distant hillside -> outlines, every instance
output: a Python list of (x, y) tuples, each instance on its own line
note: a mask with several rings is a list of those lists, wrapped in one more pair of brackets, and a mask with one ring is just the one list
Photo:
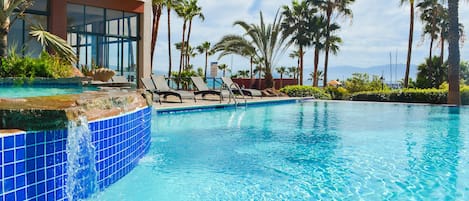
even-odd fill
[[(351, 77), (353, 73), (366, 73), (370, 75), (377, 75), (381, 76), (383, 74), (386, 82), (391, 81), (390, 65), (388, 64), (386, 65), (381, 65), (364, 68), (353, 66), (342, 66), (330, 67), (328, 73), (328, 79), (330, 80), (337, 79), (342, 80)], [(392, 66), (392, 81), (395, 82), (404, 78), (405, 72), (405, 64), (398, 64)], [(410, 72), (410, 77), (415, 81), (417, 74), (417, 65), (411, 65)], [(310, 78), (309, 74), (313, 71), (313, 68), (305, 68), (304, 73), (306, 83), (309, 83), (308, 79)], [(154, 74), (165, 75), (168, 73), (163, 71), (155, 70)], [(275, 71), (273, 75), (276, 78), (281, 77)]]

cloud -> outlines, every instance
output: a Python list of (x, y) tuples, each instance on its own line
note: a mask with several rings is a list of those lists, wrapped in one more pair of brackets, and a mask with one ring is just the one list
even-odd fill
[[(330, 57), (330, 67), (349, 65), (360, 67), (366, 67), (385, 64), (389, 64), (389, 53), (397, 54), (399, 63), (406, 63), (409, 20), (409, 5), (400, 6), (398, 1), (359, 0), (352, 5), (353, 15), (352, 23), (348, 20), (339, 19), (342, 28), (338, 34), (344, 41), (340, 48), (342, 50), (335, 56)], [(196, 46), (205, 41), (215, 43), (227, 34), (242, 34), (241, 28), (232, 26), (234, 21), (239, 20), (258, 24), (260, 9), (263, 13), (267, 23), (272, 22), (276, 12), (282, 6), (291, 2), (287, 0), (198, 0), (206, 19), (202, 22), (198, 19), (194, 19), (191, 40), (191, 45)], [(161, 20), (156, 57), (154, 64), (155, 69), (162, 71), (167, 71), (168, 61), (166, 13), (164, 13)], [(421, 24), (416, 13), (412, 64), (420, 64), (428, 54), (429, 42), (425, 41), (420, 44)], [(171, 43), (181, 42), (182, 33), (182, 21), (173, 11), (172, 16)], [(249, 64), (249, 60), (236, 56), (220, 59), (220, 63), (233, 64), (235, 73), (238, 69), (247, 68)], [(460, 22), (465, 25), (465, 33), (469, 31), (469, 3), (460, 3)], [(278, 60), (278, 65), (291, 66), (296, 65), (296, 61), (288, 57), (289, 51)], [(313, 64), (313, 51), (308, 49), (304, 64), (310, 69)], [(203, 67), (205, 62), (204, 56), (198, 56), (191, 60), (195, 67)], [(173, 56), (173, 70), (179, 63), (179, 54), (172, 44)], [(466, 44), (461, 50), (461, 58), (469, 61), (469, 49)], [(218, 56), (212, 56), (209, 61), (216, 61)], [(322, 55), (320, 59), (321, 69), (324, 61)], [(435, 53), (439, 51), (435, 48)]]

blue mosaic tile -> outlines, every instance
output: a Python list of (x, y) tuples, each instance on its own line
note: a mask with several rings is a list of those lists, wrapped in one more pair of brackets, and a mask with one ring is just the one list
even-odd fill
[(15, 143), (16, 147), (24, 146), (25, 144), (25, 134), (17, 134), (15, 137)]
[(36, 134), (36, 144), (41, 143), (43, 143), (45, 140), (45, 132), (39, 132), (37, 133)]
[(35, 159), (28, 159), (26, 162), (26, 170), (28, 171), (32, 171), (36, 169), (36, 164)]
[(63, 193), (62, 189), (58, 189), (55, 193), (55, 198), (57, 199), (61, 199), (63, 197)]
[(55, 200), (54, 192), (50, 192), (48, 193), (47, 194), (47, 200)]
[(37, 200), (38, 201), (45, 201), (46, 199), (45, 195), (42, 195), (38, 197)]
[(46, 154), (50, 154), (54, 153), (54, 148), (55, 150), (54, 145), (54, 143), (50, 142), (48, 143), (47, 143), (45, 147), (46, 147)]
[(10, 179), (5, 179), (4, 182), (4, 192), (8, 192), (13, 190), (15, 187), (14, 182), (14, 178), (8, 178)]
[(16, 151), (16, 161), (21, 161), (25, 159), (25, 148), (17, 148)]
[(46, 186), (47, 192), (53, 191), (55, 187), (54, 182), (54, 180), (48, 180), (46, 184), (48, 184)]
[[(0, 179), (3, 179), (3, 169), (1, 165), (0, 168)], [(1, 182), (0, 181), (0, 183), (1, 183)], [(1, 189), (1, 188), (0, 187), (0, 189)]]
[(38, 169), (43, 168), (45, 163), (44, 162), (44, 157), (38, 157), (40, 158), (36, 158), (36, 168)]
[(14, 171), (14, 164), (8, 164), (10, 165), (5, 165), (4, 168), (4, 178), (7, 178), (13, 176), (15, 172)]
[(37, 144), (36, 147), (36, 155), (34, 156), (43, 156), (45, 153), (45, 148), (44, 144)]
[(25, 181), (26, 179), (24, 175), (23, 175), (16, 177), (15, 184), (15, 188), (18, 189), (19, 189), (25, 186)]
[(25, 167), (25, 162), (23, 161), (24, 162), (20, 162), (16, 163), (16, 169), (15, 167), (16, 175), (17, 175), (25, 173), (26, 168)]
[(16, 192), (16, 199), (17, 201), (21, 201), (26, 199), (26, 189), (22, 188), (24, 189), (21, 189), (17, 191)]
[(43, 181), (45, 178), (45, 172), (42, 168), (42, 170), (38, 170), (36, 173), (36, 178), (38, 182)]
[(38, 183), (36, 187), (37, 187), (36, 190), (37, 195), (41, 195), (41, 194), (45, 193), (45, 182), (40, 182), (42, 183)]
[(27, 134), (26, 135), (26, 143), (27, 145), (31, 145), (35, 144), (35, 133), (29, 133)]
[(36, 148), (34, 146), (30, 146), (26, 148), (26, 157), (28, 158), (32, 158), (36, 156)]
[(12, 200), (10, 201), (16, 200), (15, 196), (15, 192), (12, 192), (5, 195), (5, 200), (9, 201)]
[(35, 183), (36, 183), (36, 176), (34, 172), (29, 172), (31, 173), (27, 173), (27, 175), (26, 180), (28, 185)]
[(14, 161), (14, 150), (10, 150), (8, 151), (4, 151), (4, 159), (3, 161), (5, 164), (10, 163)]
[(27, 198), (32, 198), (36, 196), (37, 195), (36, 192), (36, 185), (31, 185), (27, 187)]
[(4, 150), (10, 149), (14, 148), (14, 136), (6, 136), (8, 137), (4, 137), (3, 140), (3, 146)]
[(45, 178), (49, 179), (53, 178), (55, 176), (54, 172), (55, 173), (54, 167), (50, 167), (46, 169), (46, 173), (47, 177)]

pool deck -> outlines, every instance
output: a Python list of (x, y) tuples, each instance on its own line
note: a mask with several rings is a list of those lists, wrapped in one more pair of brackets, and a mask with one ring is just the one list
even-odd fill
[[(154, 102), (153, 107), (158, 111), (164, 111), (185, 110), (198, 109), (220, 107), (226, 107), (235, 106), (234, 101), (227, 98), (220, 102), (218, 97), (210, 97), (208, 95), (206, 100), (198, 98), (196, 102), (190, 99), (183, 99), (183, 103), (180, 103), (178, 99), (174, 99), (170, 97), (165, 101), (162, 100), (162, 103)], [(248, 97), (245, 99), (247, 104), (267, 103), (289, 101), (300, 100), (305, 98), (280, 97), (254, 97), (252, 98)], [(244, 99), (237, 99), (238, 105), (244, 105)], [(310, 99), (309, 97), (305, 99)]]

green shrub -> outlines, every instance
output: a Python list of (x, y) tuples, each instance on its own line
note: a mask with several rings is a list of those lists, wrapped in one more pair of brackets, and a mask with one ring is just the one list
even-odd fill
[(346, 100), (350, 98), (350, 94), (347, 89), (346, 89), (342, 87), (337, 87), (329, 86), (325, 88), (326, 93), (330, 94), (331, 98), (334, 100)]
[(444, 104), (447, 102), (447, 91), (439, 89), (406, 89), (405, 90), (381, 91), (359, 92), (352, 95), (351, 99), (355, 101), (381, 101), (396, 102), (419, 103)]
[(464, 86), (460, 89), (461, 95), (461, 103), (464, 105), (469, 105), (469, 86)]
[(0, 77), (9, 77), (32, 78), (37, 77), (56, 78), (67, 77), (71, 75), (73, 67), (62, 60), (59, 57), (50, 55), (44, 51), (38, 58), (22, 57), (14, 53), (10, 54), (7, 58), (2, 58), (2, 64), (0, 67)]
[(292, 86), (287, 86), (279, 90), (282, 92), (286, 94), (291, 97), (314, 97), (318, 99), (331, 99), (330, 95), (326, 93), (322, 90), (321, 89), (310, 86), (303, 86), (296, 85)]

